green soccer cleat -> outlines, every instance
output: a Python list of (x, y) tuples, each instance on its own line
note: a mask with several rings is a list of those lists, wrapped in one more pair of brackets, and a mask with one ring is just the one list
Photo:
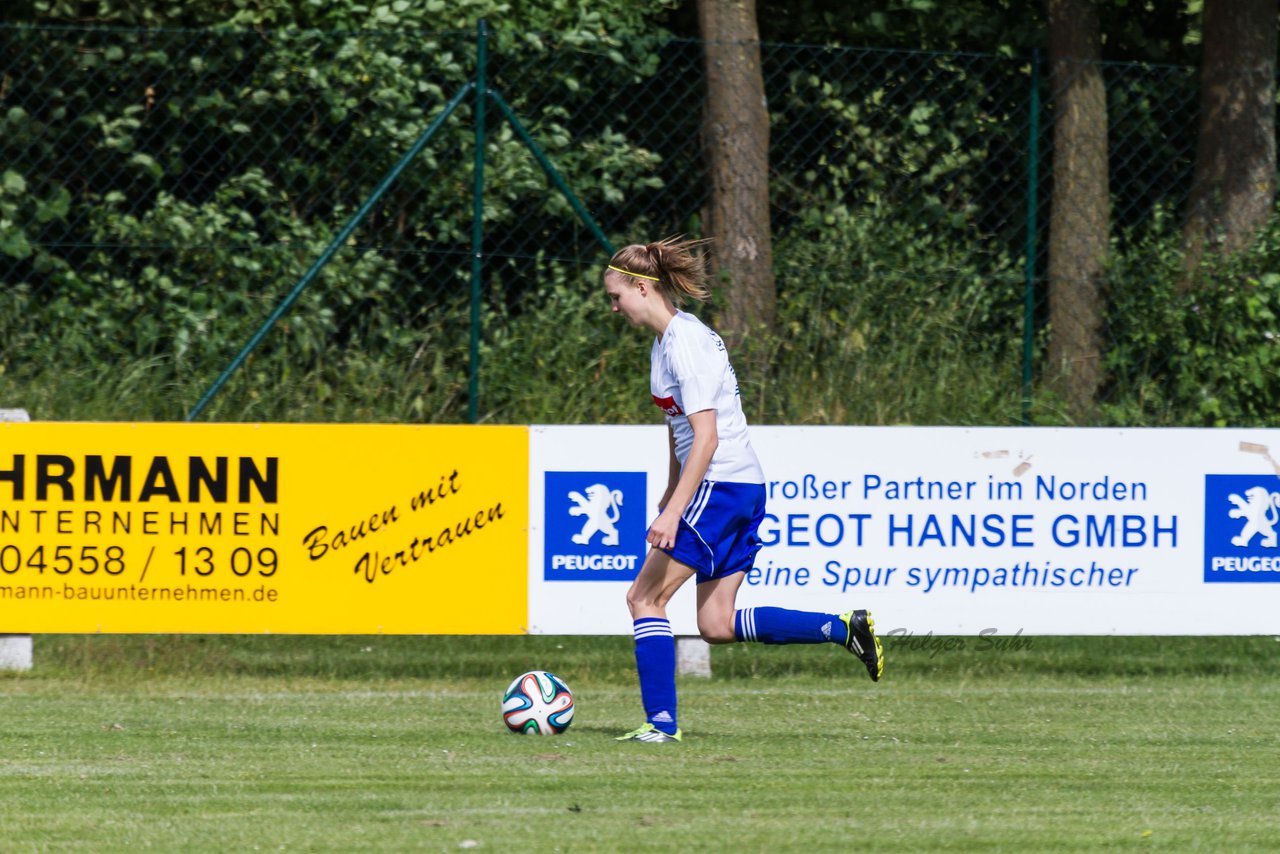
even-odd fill
[(840, 616), (847, 629), (846, 649), (859, 657), (866, 667), (872, 680), (878, 682), (884, 670), (884, 655), (881, 642), (874, 632), (874, 621), (867, 610), (853, 610)]
[(682, 742), (682, 733), (678, 728), (674, 734), (666, 733), (658, 729), (651, 723), (646, 723), (641, 727), (622, 736), (616, 737), (617, 741), (655, 743), (675, 743)]

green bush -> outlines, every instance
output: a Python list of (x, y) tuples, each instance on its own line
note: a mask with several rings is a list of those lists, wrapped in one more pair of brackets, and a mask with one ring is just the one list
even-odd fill
[(1021, 282), (1013, 260), (999, 253), (988, 254), (959, 228), (943, 228), (888, 207), (856, 212), (839, 207), (811, 209), (801, 227), (779, 237), (776, 250), (779, 273), (779, 330), (768, 346), (773, 353), (764, 383), (746, 378), (743, 398), (755, 419), (780, 423), (931, 424), (1014, 424), (1019, 416)]
[(1196, 270), (1186, 270), (1181, 237), (1171, 216), (1163, 211), (1125, 246), (1116, 248), (1108, 274), (1110, 298), (1109, 320), (1112, 342), (1104, 360), (1110, 382), (1103, 395), (1102, 417), (1109, 423), (1144, 426), (1275, 426), (1280, 420), (1274, 403), (1280, 393), (1280, 221), (1276, 215), (1247, 251), (1235, 255), (1209, 254)]

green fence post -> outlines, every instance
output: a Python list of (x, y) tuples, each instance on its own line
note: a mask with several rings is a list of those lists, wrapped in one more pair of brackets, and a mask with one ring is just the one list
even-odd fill
[(1031, 424), (1032, 387), (1033, 379), (1035, 286), (1037, 244), (1037, 212), (1039, 157), (1038, 145), (1040, 132), (1039, 122), (1040, 110), (1040, 56), (1038, 50), (1033, 50), (1031, 61), (1028, 138), (1027, 204), (1024, 275), (1024, 316), (1022, 382), (1022, 422), (1024, 426)]
[(494, 89), (490, 94), (504, 116), (530, 151), (553, 184), (564, 196), (580, 219), (589, 229), (598, 243), (612, 256), (616, 251), (613, 245), (572, 190), (547, 157), (518, 118), (514, 111), (498, 92)]
[(483, 235), (484, 181), (485, 149), (487, 34), (487, 22), (483, 20), (478, 23), (477, 44), (477, 60), (475, 110), (475, 137), (471, 282), (471, 314), (468, 401), (468, 420), (473, 424), (478, 421), (480, 319)]
[(187, 415), (185, 421), (191, 421), (197, 418), (234, 372), (238, 369), (271, 329), (288, 310), (306, 288), (318, 275), (380, 199), (448, 118), (475, 84), (467, 83), (448, 103), (446, 107), (395, 165), (284, 299), (277, 306), (233, 360)]

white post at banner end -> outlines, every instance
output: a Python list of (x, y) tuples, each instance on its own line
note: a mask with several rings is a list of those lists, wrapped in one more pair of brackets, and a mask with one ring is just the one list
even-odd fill
[(677, 667), (677, 674), (684, 675), (711, 677), (710, 645), (699, 636), (677, 636), (676, 641)]
[[(0, 634), (0, 670), (25, 671), (33, 669), (32, 640), (31, 635), (20, 635)], [(23, 409), (0, 409), (0, 422), (30, 422), (29, 414)]]
[(0, 671), (28, 671), (32, 669), (33, 663), (32, 636), (28, 635), (0, 635)]

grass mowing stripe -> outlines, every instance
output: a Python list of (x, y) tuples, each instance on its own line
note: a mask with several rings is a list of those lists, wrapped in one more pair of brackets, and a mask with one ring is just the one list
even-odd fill
[[(687, 741), (679, 746), (619, 745), (611, 739), (642, 719), (626, 639), (470, 638), (174, 638), (167, 647), (150, 638), (104, 637), (37, 638), (35, 673), (0, 679), (0, 849), (27, 850), (454, 850), (462, 846), (496, 850), (626, 851), (679, 847), (710, 851), (847, 850), (851, 839), (881, 851), (1046, 850), (1147, 847), (1174, 850), (1271, 850), (1279, 837), (1276, 648), (1274, 639), (1035, 639), (1031, 648), (1000, 657), (963, 650), (944, 654), (890, 645), (886, 680), (873, 686), (852, 658), (839, 649), (716, 648), (716, 678), (681, 680), (681, 717)], [(543, 665), (564, 674), (579, 698), (578, 718), (563, 737), (509, 736), (498, 721), (499, 696), (516, 667)]]

